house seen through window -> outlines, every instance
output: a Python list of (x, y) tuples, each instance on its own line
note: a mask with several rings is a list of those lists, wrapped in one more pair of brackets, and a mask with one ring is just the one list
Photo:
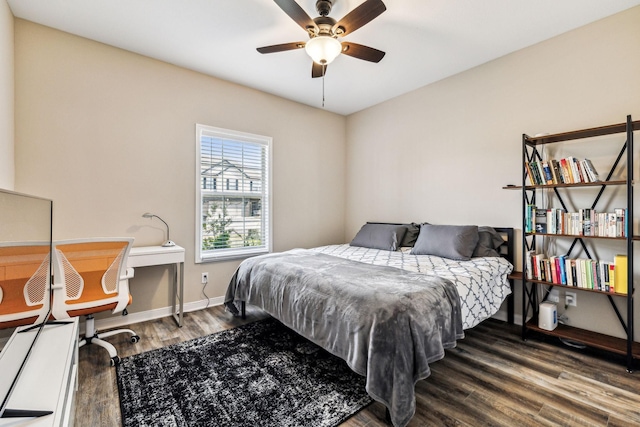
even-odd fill
[(243, 257), (269, 252), (271, 247), (270, 234), (269, 165), (271, 137), (267, 137), (202, 125), (196, 125), (197, 152), (197, 228), (196, 263), (210, 260)]

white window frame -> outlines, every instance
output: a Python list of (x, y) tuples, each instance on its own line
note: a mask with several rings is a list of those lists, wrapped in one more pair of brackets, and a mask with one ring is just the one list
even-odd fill
[[(267, 136), (259, 135), (204, 125), (196, 123), (196, 165), (195, 169), (196, 181), (196, 198), (195, 263), (201, 263), (250, 257), (272, 252), (272, 222), (272, 209), (271, 192), (272, 138)], [(266, 149), (266, 161), (264, 177), (266, 181), (262, 186), (262, 207), (264, 214), (265, 244), (259, 247), (249, 247), (202, 250), (202, 209), (203, 191), (201, 187), (201, 139), (203, 135), (247, 143), (263, 145)], [(226, 187), (226, 183), (218, 179), (217, 186), (221, 191)]]

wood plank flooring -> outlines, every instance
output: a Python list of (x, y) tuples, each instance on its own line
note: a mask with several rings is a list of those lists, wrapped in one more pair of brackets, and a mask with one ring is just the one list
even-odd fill
[[(416, 414), (408, 426), (602, 426), (615, 427), (640, 425), (640, 371), (629, 375), (620, 359), (600, 354), (590, 354), (540, 339), (520, 340), (520, 327), (491, 319), (468, 331), (455, 349), (448, 350), (445, 358), (431, 365), (432, 375), (416, 384)], [(263, 318), (264, 314), (255, 308), (247, 307), (247, 320), (235, 319), (219, 306), (185, 314), (184, 327), (178, 328), (171, 317), (131, 325), (141, 337), (140, 343), (132, 344), (122, 335), (107, 338), (118, 348), (119, 356), (123, 357), (199, 337)], [(79, 380), (75, 414), (77, 426), (121, 426), (115, 369), (109, 366), (107, 352), (96, 346), (86, 346), (80, 349)], [(347, 420), (341, 427), (386, 426), (384, 406), (376, 402)]]

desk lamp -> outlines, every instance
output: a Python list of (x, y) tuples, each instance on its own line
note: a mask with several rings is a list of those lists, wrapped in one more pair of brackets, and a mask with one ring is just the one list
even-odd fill
[(160, 246), (166, 247), (170, 247), (175, 246), (174, 242), (170, 240), (169, 227), (168, 225), (163, 219), (156, 215), (148, 212), (142, 215), (142, 217), (147, 218), (151, 218), (155, 217), (157, 218), (164, 223), (167, 228), (167, 240)]

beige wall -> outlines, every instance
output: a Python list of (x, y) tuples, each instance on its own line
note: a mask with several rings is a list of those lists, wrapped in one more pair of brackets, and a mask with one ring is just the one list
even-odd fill
[[(345, 118), (20, 20), (15, 22), (16, 56), (16, 189), (55, 199), (55, 238), (101, 235), (128, 235), (136, 237), (136, 245), (155, 244), (163, 239), (162, 228), (139, 217), (145, 210), (157, 213), (172, 225), (172, 238), (187, 248), (187, 301), (201, 300), (200, 272), (210, 271), (209, 297), (221, 296), (237, 262), (194, 265), (194, 123), (201, 123), (272, 136), (274, 140), (274, 250), (350, 240), (364, 221), (428, 221), (436, 223), (521, 226), (519, 192), (501, 190), (502, 185), (520, 182), (521, 133), (557, 132), (623, 121), (628, 113), (640, 119), (640, 58), (634, 54), (640, 46), (640, 7), (635, 8), (499, 59)], [(134, 312), (168, 305), (167, 269), (152, 268), (138, 271), (133, 283)], [(602, 298), (580, 293), (578, 299), (579, 309), (569, 309), (570, 323), (621, 336), (613, 314)]]
[[(521, 179), (521, 134), (551, 133), (624, 122), (628, 113), (640, 120), (640, 6), (627, 11), (498, 59), (348, 117), (347, 128), (347, 209), (345, 238), (350, 239), (365, 221), (425, 221), (444, 224), (471, 224), (521, 227), (521, 192), (500, 189), (507, 184), (519, 184)], [(582, 293), (578, 295), (578, 309), (567, 310), (572, 323), (621, 336), (622, 331), (606, 299)], [(520, 307), (519, 291), (516, 306)]]
[(14, 33), (13, 16), (6, 1), (0, 1), (0, 188), (13, 190), (14, 185)]
[[(208, 297), (221, 297), (239, 261), (194, 264), (195, 202), (195, 124), (199, 123), (273, 137), (273, 217), (274, 251), (342, 242), (344, 233), (345, 118), (171, 65), (22, 20), (15, 20), (16, 111), (16, 189), (54, 199), (54, 239), (96, 236), (131, 236), (136, 238), (134, 246), (158, 244), (164, 239), (164, 227), (159, 221), (142, 218), (142, 213), (149, 211), (162, 217), (171, 226), (171, 238), (186, 249), (185, 302), (202, 300), (200, 280), (201, 272), (209, 272)], [(131, 288), (134, 300), (130, 313), (169, 306), (168, 268), (137, 269)]]

